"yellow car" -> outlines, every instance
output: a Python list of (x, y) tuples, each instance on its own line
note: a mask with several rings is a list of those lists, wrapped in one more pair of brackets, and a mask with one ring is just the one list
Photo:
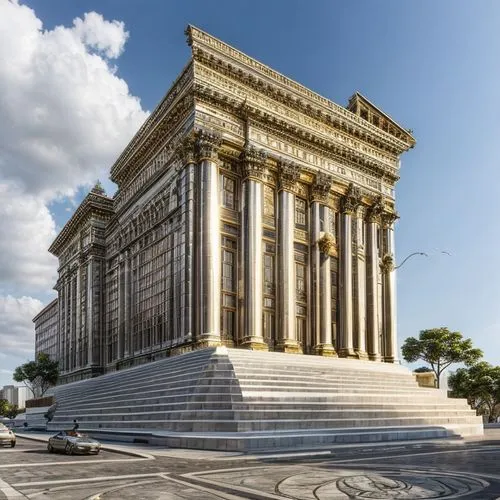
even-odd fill
[(11, 447), (15, 447), (16, 443), (16, 437), (15, 433), (4, 425), (5, 424), (0, 423), (0, 446), (4, 446), (8, 445)]

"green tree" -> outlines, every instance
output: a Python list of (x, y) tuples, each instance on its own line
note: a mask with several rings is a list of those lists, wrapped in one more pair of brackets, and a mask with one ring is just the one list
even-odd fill
[(0, 416), (6, 416), (9, 406), (9, 404), (8, 400), (4, 399), (0, 399)]
[(415, 362), (420, 359), (428, 363), (436, 376), (438, 389), (440, 382), (440, 377), (443, 371), (452, 364), (457, 363), (463, 363), (467, 366), (472, 365), (481, 359), (483, 355), (481, 350), (473, 347), (471, 339), (464, 339), (460, 332), (452, 332), (446, 327), (421, 330), (418, 339), (411, 337), (406, 339), (402, 347), (403, 358), (408, 362)]
[(480, 362), (468, 368), (461, 368), (449, 376), (449, 382), (452, 397), (466, 398), (471, 406), (476, 409), (478, 413), (487, 415), (491, 422), (500, 412), (500, 367), (491, 365), (486, 362)]
[(18, 406), (14, 404), (9, 404), (7, 410), (5, 414), (5, 416), (11, 419), (15, 419), (19, 412)]
[(22, 382), (30, 389), (34, 397), (42, 397), (49, 388), (57, 383), (59, 372), (58, 362), (50, 359), (48, 355), (42, 352), (43, 353), (39, 353), (35, 361), (30, 361), (16, 368), (13, 375), (13, 379), (17, 382)]

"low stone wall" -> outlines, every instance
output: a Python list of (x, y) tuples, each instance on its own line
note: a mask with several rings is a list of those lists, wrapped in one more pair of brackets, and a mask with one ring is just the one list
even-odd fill
[(26, 408), (26, 421), (28, 429), (46, 430), (47, 422), (45, 415), (51, 406), (37, 406), (39, 407)]
[(436, 386), (436, 377), (434, 373), (432, 372), (413, 372), (416, 378), (417, 382), (420, 387), (428, 387), (435, 388)]

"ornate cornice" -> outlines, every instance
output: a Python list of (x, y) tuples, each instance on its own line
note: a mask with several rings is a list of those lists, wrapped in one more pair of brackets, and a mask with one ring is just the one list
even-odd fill
[(200, 162), (206, 160), (217, 162), (218, 160), (218, 152), (220, 148), (222, 143), (222, 139), (220, 135), (203, 130), (199, 130), (196, 135), (195, 147), (196, 157), (197, 161)]
[(154, 150), (157, 143), (165, 138), (165, 134), (169, 132), (178, 121), (178, 115), (185, 112), (187, 107), (193, 107), (194, 103), (192, 97), (186, 100), (185, 95), (189, 91), (189, 87), (193, 81), (193, 71), (192, 62), (190, 61), (168, 91), (166, 95), (147, 119), (123, 151), (112, 167), (110, 174), (111, 180), (120, 186), (123, 177), (128, 177), (129, 166), (142, 166), (142, 157), (146, 155), (148, 151)]
[[(369, 175), (384, 179), (393, 184), (400, 180), (397, 170), (378, 160), (368, 156), (361, 151), (352, 148), (341, 143), (329, 140), (322, 136), (317, 135), (286, 120), (263, 112), (258, 108), (246, 103), (245, 112), (262, 129), (268, 131), (290, 143), (296, 144), (342, 163), (348, 162), (358, 169)], [(242, 101), (222, 94), (217, 90), (201, 84), (195, 84), (195, 91), (196, 99), (232, 114), (240, 115), (242, 111)]]
[(243, 180), (249, 179), (261, 182), (265, 181), (267, 177), (267, 169), (266, 165), (267, 153), (262, 149), (258, 149), (251, 145), (247, 145), (240, 155), (242, 175)]
[(279, 181), (278, 190), (283, 190), (295, 193), (296, 191), (296, 184), (300, 177), (300, 167), (296, 164), (292, 162), (285, 160), (281, 159), (278, 161), (278, 165)]
[(211, 67), (260, 91), (271, 95), (273, 99), (300, 110), (306, 111), (308, 115), (317, 118), (338, 128), (348, 130), (359, 137), (370, 142), (375, 142), (381, 147), (392, 150), (396, 154), (400, 154), (413, 146), (415, 141), (409, 133), (400, 128), (391, 134), (380, 129), (348, 110), (319, 95), (228, 45), (193, 26), (188, 26), (186, 31), (188, 38), (188, 43), (192, 48), (193, 59), (198, 62)]
[(49, 248), (49, 252), (58, 257), (61, 255), (66, 244), (75, 237), (89, 219), (91, 215), (104, 221), (109, 221), (114, 214), (113, 200), (101, 194), (91, 191), (84, 199), (78, 207), (73, 215), (59, 233)]
[(331, 187), (333, 183), (333, 176), (322, 172), (318, 172), (315, 177), (315, 179), (311, 187), (311, 193), (310, 200), (311, 202), (316, 201), (325, 205), (329, 205), (329, 195)]
[(357, 209), (361, 202), (361, 192), (359, 188), (355, 186), (351, 182), (345, 195), (341, 199), (341, 212), (350, 215), (355, 214)]

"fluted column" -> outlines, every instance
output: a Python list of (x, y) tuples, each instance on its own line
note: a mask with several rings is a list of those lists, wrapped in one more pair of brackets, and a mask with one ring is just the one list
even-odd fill
[(218, 151), (221, 144), (221, 137), (202, 131), (197, 134), (196, 147), (199, 174), (198, 191), (198, 208), (197, 241), (198, 245), (197, 260), (198, 289), (196, 309), (198, 315), (198, 343), (204, 346), (220, 345), (221, 339), (220, 325), (221, 321), (221, 250), (219, 190)]
[(268, 347), (263, 338), (263, 247), (262, 238), (263, 182), (266, 174), (266, 153), (262, 150), (258, 150), (252, 146), (247, 146), (242, 154), (241, 163), (243, 182), (243, 199), (241, 235), (243, 258), (243, 282), (244, 286), (243, 307), (243, 319), (242, 346), (251, 349), (267, 351)]
[[(311, 250), (312, 276), (313, 332), (314, 352), (319, 355), (328, 356), (337, 356), (332, 343), (332, 321), (331, 276), (330, 255), (335, 245), (335, 241), (329, 223), (330, 219), (329, 215), (328, 196), (333, 180), (331, 176), (320, 172), (316, 175), (316, 179), (311, 188)], [(323, 227), (321, 227), (321, 215), (323, 215)]]
[(295, 196), (294, 191), (300, 175), (300, 168), (293, 163), (281, 161), (279, 165), (279, 185), (278, 202), (279, 206), (278, 219), (278, 278), (280, 282), (279, 291), (279, 325), (277, 349), (286, 352), (303, 352), (296, 338), (296, 275), (295, 268), (294, 235), (295, 224), (294, 220), (295, 212)]
[(181, 334), (191, 338), (194, 333), (195, 317), (195, 309), (192, 305), (196, 303), (195, 296), (195, 247), (194, 241), (195, 239), (194, 229), (195, 219), (195, 167), (196, 163), (195, 154), (195, 141), (194, 137), (190, 135), (184, 139), (178, 151), (179, 158), (185, 170), (185, 178), (186, 200), (187, 207), (186, 211), (185, 260), (185, 310), (183, 316), (183, 328), (181, 328)]
[(370, 360), (377, 361), (381, 360), (380, 345), (380, 340), (379, 319), (378, 315), (379, 307), (378, 289), (379, 263), (378, 242), (377, 242), (380, 217), (383, 210), (382, 196), (379, 196), (369, 208), (367, 212), (367, 298), (367, 327), (368, 355)]
[(340, 239), (341, 251), (340, 273), (341, 277), (341, 312), (340, 317), (341, 321), (340, 330), (339, 356), (344, 357), (357, 357), (354, 349), (353, 328), (353, 314), (352, 261), (352, 217), (355, 213), (360, 202), (360, 197), (359, 188), (357, 188), (351, 183), (346, 194), (341, 201), (341, 235)]
[(82, 357), (81, 354), (81, 350), (83, 346), (81, 342), (81, 273), (80, 266), (79, 264), (75, 271), (75, 287), (76, 289), (75, 293), (76, 297), (75, 304), (75, 344), (76, 348), (75, 363), (75, 368), (81, 368), (81, 364), (80, 361)]
[(354, 245), (355, 251), (354, 260), (355, 258), (356, 268), (353, 278), (355, 281), (356, 298), (354, 316), (354, 345), (357, 356), (361, 359), (368, 359), (366, 344), (366, 274), (365, 247), (364, 237), (365, 229), (364, 217), (366, 208), (359, 206), (356, 212), (356, 216), (353, 222), (353, 228), (355, 232)]
[(382, 214), (382, 222), (383, 240), (384, 246), (383, 250), (384, 254), (381, 264), (382, 277), (383, 311), (383, 346), (384, 350), (383, 355), (384, 362), (397, 362), (398, 358), (397, 343), (396, 314), (396, 307), (395, 278), (394, 257), (394, 232), (393, 225), (398, 216), (394, 213), (386, 213)]

